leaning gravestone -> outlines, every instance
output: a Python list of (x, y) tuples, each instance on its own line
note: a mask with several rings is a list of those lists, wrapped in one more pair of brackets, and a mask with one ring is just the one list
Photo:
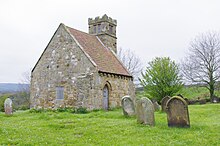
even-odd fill
[(165, 112), (166, 112), (166, 107), (167, 101), (172, 97), (168, 96), (164, 96), (166, 97), (162, 98), (161, 103), (162, 111)]
[(153, 102), (154, 108), (155, 111), (159, 111), (161, 108), (157, 101), (155, 101)]
[(189, 115), (188, 110), (188, 106), (186, 102), (183, 98), (176, 96), (172, 97), (172, 98), (168, 100), (166, 107), (167, 107), (167, 114), (168, 126), (171, 127), (190, 127)]
[(7, 98), (4, 103), (4, 110), (6, 115), (12, 115), (13, 110), (12, 105), (12, 100), (9, 98)]
[(138, 123), (147, 125), (154, 126), (155, 124), (154, 112), (154, 108), (153, 104), (150, 99), (149, 99), (145, 97), (141, 98), (141, 99), (137, 101), (137, 106), (136, 110), (137, 114), (137, 121)]
[(135, 109), (134, 104), (131, 98), (129, 97), (131, 96), (126, 96), (122, 97), (122, 98), (121, 102), (123, 110), (123, 114), (126, 116), (131, 116), (135, 115)]

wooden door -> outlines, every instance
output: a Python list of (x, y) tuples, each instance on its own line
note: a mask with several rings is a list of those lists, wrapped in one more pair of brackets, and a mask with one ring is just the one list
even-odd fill
[(103, 89), (103, 109), (108, 110), (109, 106), (109, 90), (107, 86), (105, 84), (105, 87)]

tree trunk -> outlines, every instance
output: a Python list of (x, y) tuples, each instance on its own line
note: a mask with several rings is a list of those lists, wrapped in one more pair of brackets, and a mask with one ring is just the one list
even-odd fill
[(213, 102), (214, 94), (214, 84), (210, 84), (209, 93), (210, 91), (210, 101)]

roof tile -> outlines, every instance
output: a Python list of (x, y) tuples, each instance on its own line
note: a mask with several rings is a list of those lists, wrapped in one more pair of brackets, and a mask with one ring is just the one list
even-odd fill
[(113, 53), (113, 52), (104, 46), (103, 45), (95, 35), (92, 35), (75, 29), (68, 27), (67, 28), (69, 31), (75, 38), (82, 47), (82, 48), (92, 59), (96, 64), (98, 68), (99, 71), (103, 72), (116, 74), (128, 76), (131, 76), (118, 59)]

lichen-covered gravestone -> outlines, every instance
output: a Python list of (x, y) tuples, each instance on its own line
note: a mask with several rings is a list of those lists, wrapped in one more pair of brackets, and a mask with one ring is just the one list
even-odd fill
[(123, 114), (126, 116), (131, 116), (135, 115), (135, 109), (134, 104), (131, 98), (129, 97), (131, 96), (126, 96), (122, 97), (122, 98), (121, 102), (123, 110)]
[(162, 111), (165, 112), (166, 112), (166, 107), (167, 101), (172, 97), (166, 96), (163, 98), (162, 97), (161, 103)]
[(188, 106), (186, 102), (183, 98), (176, 96), (175, 96), (168, 100), (166, 107), (167, 105), (167, 114), (168, 126), (171, 127), (190, 127), (190, 123), (188, 110)]
[(13, 111), (12, 104), (12, 100), (9, 98), (7, 98), (4, 103), (4, 110), (6, 115), (12, 115)]
[(137, 101), (137, 106), (136, 110), (137, 120), (138, 123), (147, 125), (154, 126), (155, 124), (154, 112), (154, 108), (153, 104), (150, 99), (149, 99), (145, 97), (141, 98), (141, 99)]

